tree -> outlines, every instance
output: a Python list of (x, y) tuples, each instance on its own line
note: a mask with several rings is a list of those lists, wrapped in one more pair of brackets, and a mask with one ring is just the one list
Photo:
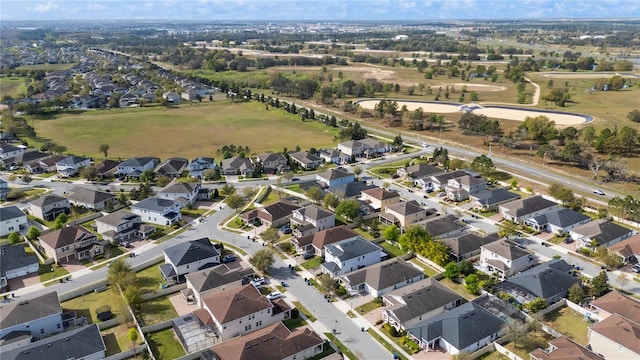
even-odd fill
[(328, 274), (325, 273), (318, 276), (318, 282), (320, 285), (322, 291), (326, 293), (329, 293), (337, 289), (339, 285), (339, 283), (337, 279), (335, 279)]
[(160, 187), (164, 187), (168, 185), (171, 181), (171, 180), (168, 176), (164, 175), (157, 178), (156, 185)]
[(361, 175), (363, 171), (363, 169), (358, 165), (357, 165), (353, 167), (353, 172), (355, 175), (356, 179), (358, 179), (359, 175)]
[(505, 330), (505, 336), (509, 341), (513, 342), (515, 347), (518, 347), (519, 344), (524, 345), (527, 339), (529, 334), (529, 330), (527, 324), (518, 320), (508, 321)]
[(313, 186), (311, 187), (305, 191), (305, 195), (312, 201), (317, 204), (323, 197), (323, 191), (317, 186)]
[(23, 175), (21, 179), (24, 183), (29, 184), (31, 181), (32, 183), (33, 178), (27, 173)]
[(640, 110), (636, 109), (634, 109), (627, 114), (627, 118), (632, 121), (638, 123), (640, 123)]
[(360, 213), (360, 203), (356, 200), (343, 200), (336, 206), (335, 211), (337, 215), (344, 216), (346, 219), (351, 220), (355, 219)]
[(237, 210), (245, 204), (245, 198), (240, 195), (235, 193), (231, 193), (233, 194), (227, 196), (225, 200), (224, 200), (226, 204), (232, 208), (237, 211)]
[(155, 173), (153, 172), (154, 171), (149, 169), (144, 171), (143, 171), (139, 178), (141, 182), (146, 183), (152, 183), (155, 177)]
[(99, 174), (97, 168), (94, 166), (86, 166), (88, 167), (83, 167), (80, 171), (80, 176), (88, 180), (93, 180), (97, 179)]
[(26, 234), (27, 238), (32, 241), (37, 239), (40, 235), (41, 234), (40, 230), (36, 227), (34, 226), (30, 226)]
[(545, 299), (538, 297), (524, 304), (523, 307), (526, 311), (527, 310), (532, 313), (536, 313), (548, 307), (548, 305)]
[(221, 189), (223, 194), (226, 196), (228, 196), (235, 193), (236, 191), (236, 189), (234, 185), (230, 184), (225, 184)]
[(68, 216), (64, 213), (60, 213), (56, 218), (54, 222), (54, 227), (57, 229), (62, 229), (67, 222), (68, 220)]
[(510, 238), (512, 235), (517, 234), (517, 225), (513, 222), (509, 220), (504, 220), (499, 226), (498, 234), (501, 238), (502, 237)]
[[(123, 295), (125, 299), (131, 308), (136, 309), (139, 307), (142, 302), (142, 295), (141, 291), (139, 287), (133, 284), (128, 284), (124, 290)], [(135, 273), (134, 276), (135, 278)]]
[(468, 260), (461, 261), (458, 265), (459, 270), (461, 275), (467, 276), (475, 273), (475, 269), (472, 263)]
[(272, 243), (278, 239), (279, 238), (279, 234), (278, 229), (273, 227), (270, 227), (260, 234), (260, 237), (266, 242)]
[(490, 158), (485, 155), (482, 155), (477, 157), (473, 160), (471, 164), (471, 168), (479, 172), (484, 175), (492, 173), (495, 171), (495, 166), (491, 158)]
[(8, 235), (8, 239), (11, 245), (12, 244), (17, 244), (19, 241), (20, 243), (20, 234), (17, 232), (12, 232)]
[(127, 263), (125, 263), (123, 259), (118, 259), (110, 264), (107, 274), (107, 279), (110, 284), (116, 286), (121, 292), (125, 289), (130, 285), (134, 284), (136, 275), (135, 274)]
[(399, 238), (399, 242), (405, 250), (411, 251), (415, 253), (421, 253), (421, 250), (423, 250), (426, 242), (432, 239), (423, 227), (415, 225), (408, 228)]
[(474, 295), (477, 295), (479, 290), (479, 279), (477, 275), (475, 274), (469, 274), (465, 279), (465, 287), (468, 292)]
[(138, 337), (138, 333), (136, 329), (134, 328), (129, 328), (128, 333), (128, 337), (129, 339), (132, 343), (132, 347), (134, 351), (134, 356), (136, 352), (136, 350), (135, 350)]
[(401, 136), (399, 134), (395, 136), (393, 141), (393, 145), (397, 147), (401, 147), (403, 144), (403, 140)]
[(335, 209), (339, 203), (339, 201), (337, 197), (332, 193), (331, 192), (327, 192), (324, 197), (323, 199), (323, 203), (326, 208), (331, 209)]
[(573, 303), (580, 304), (581, 301), (585, 298), (586, 294), (582, 286), (578, 283), (574, 283), (568, 290), (567, 296), (569, 300), (573, 302)]
[(205, 181), (209, 181), (218, 180), (220, 179), (220, 175), (219, 170), (209, 169), (207, 169), (203, 171), (202, 176)]
[(384, 230), (383, 234), (383, 238), (387, 241), (396, 242), (399, 240), (400, 236), (400, 231), (396, 225), (390, 225)]
[(549, 194), (562, 202), (563, 206), (565, 206), (575, 201), (575, 197), (573, 191), (560, 184), (556, 183), (552, 183), (548, 189)]
[(102, 144), (100, 145), (99, 146), (99, 152), (103, 153), (105, 158), (109, 157), (108, 156), (108, 152), (110, 148), (111, 147), (107, 144)]
[(273, 251), (267, 248), (268, 249), (263, 249), (256, 252), (249, 260), (250, 264), (256, 268), (259, 272), (266, 273), (268, 269), (272, 267), (275, 261)]
[(607, 273), (603, 270), (596, 276), (592, 279), (591, 284), (592, 286), (590, 290), (590, 295), (597, 297), (603, 295), (609, 291), (609, 287)]
[(454, 261), (450, 262), (445, 266), (445, 270), (443, 274), (447, 279), (453, 279), (457, 278), (460, 274), (460, 272), (458, 266)]
[(616, 276), (616, 281), (624, 287), (630, 282), (628, 275), (622, 272), (621, 271), (617, 277)]

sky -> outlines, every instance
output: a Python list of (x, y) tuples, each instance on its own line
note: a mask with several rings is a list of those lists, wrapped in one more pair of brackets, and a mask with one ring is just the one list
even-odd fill
[(323, 20), (327, 21), (372, 20), (382, 21), (389, 20), (520, 19), (611, 18), (631, 18), (640, 19), (640, 0), (435, 0), (152, 0), (0, 0), (0, 20), (212, 20), (287, 20), (302, 21)]

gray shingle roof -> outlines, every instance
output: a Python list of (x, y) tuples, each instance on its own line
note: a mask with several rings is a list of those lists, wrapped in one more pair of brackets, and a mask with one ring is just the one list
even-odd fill
[(170, 174), (170, 175), (179, 173), (184, 170), (184, 168), (188, 165), (189, 161), (184, 158), (171, 158), (166, 160), (162, 163), (156, 167), (154, 171), (160, 175)]
[(520, 247), (516, 244), (510, 241), (506, 240), (500, 240), (481, 246), (484, 248), (509, 260), (513, 260), (521, 258), (530, 255), (530, 253)]
[(533, 218), (539, 225), (551, 224), (563, 228), (579, 223), (586, 220), (590, 219), (590, 217), (578, 212), (571, 209), (562, 208), (555, 211), (540, 215)]
[(340, 198), (347, 198), (354, 197), (360, 195), (362, 191), (369, 189), (375, 188), (377, 186), (370, 184), (368, 184), (364, 181), (356, 181), (345, 184), (339, 185), (328, 190), (335, 195)]
[(57, 293), (54, 291), (34, 298), (11, 302), (6, 304), (0, 305), (0, 328), (9, 328), (14, 326), (57, 314), (61, 314), (62, 311)]
[(341, 261), (345, 261), (351, 259), (371, 253), (375, 251), (381, 251), (381, 248), (375, 244), (361, 237), (350, 240), (345, 240), (332, 244), (326, 246), (326, 251), (329, 252), (335, 256)]
[(324, 179), (330, 180), (334, 180), (343, 178), (355, 175), (344, 169), (340, 168), (335, 168), (318, 174), (318, 176)]
[(510, 278), (505, 281), (503, 286), (514, 285), (526, 291), (536, 297), (548, 299), (558, 294), (565, 293), (575, 283), (580, 281), (576, 278), (568, 273), (573, 268), (563, 260), (559, 259), (547, 262), (525, 271)]
[(192, 263), (197, 261), (221, 255), (218, 251), (207, 238), (201, 238), (201, 239), (184, 242), (163, 250), (164, 254), (168, 257), (175, 266), (178, 266)]
[(499, 239), (499, 234), (494, 233), (482, 236), (476, 233), (465, 233), (456, 237), (454, 237), (441, 239), (441, 242), (448, 246), (452, 254), (458, 256), (470, 253), (474, 251), (479, 251), (481, 246), (495, 241)]
[(69, 156), (59, 161), (57, 164), (70, 165), (75, 165), (87, 160), (89, 160), (89, 158), (82, 157), (78, 156)]
[(75, 201), (94, 205), (99, 203), (113, 199), (117, 196), (113, 194), (93, 189), (82, 187), (76, 186), (71, 189), (71, 194), (69, 195), (69, 199)]
[(50, 359), (54, 360), (59, 359), (82, 359), (91, 355), (101, 353), (103, 357), (106, 348), (99, 329), (96, 324), (93, 324), (49, 337), (39, 341), (8, 351), (0, 353), (0, 357), (4, 360), (35, 360)]
[(597, 220), (587, 223), (571, 230), (573, 232), (595, 241), (601, 245), (605, 244), (626, 234), (633, 232), (633, 230), (627, 228), (616, 224), (611, 221), (604, 219)]
[(0, 218), (4, 221), (14, 219), (19, 217), (26, 216), (18, 207), (14, 205), (15, 206), (1, 207), (0, 208)]
[(448, 215), (435, 218), (423, 223), (423, 225), (427, 233), (428, 233), (435, 238), (441, 236), (441, 235), (450, 233), (461, 229), (457, 222), (457, 218), (453, 215)]
[(469, 302), (408, 329), (413, 335), (420, 339), (431, 341), (441, 337), (448, 343), (459, 349), (463, 349), (474, 343), (491, 335), (500, 332), (505, 322), (473, 302)]
[(66, 198), (53, 194), (48, 194), (41, 197), (30, 202), (30, 204), (39, 207), (47, 206), (48, 205), (55, 204), (61, 201), (65, 201), (67, 199)]
[(202, 270), (185, 275), (188, 282), (191, 283), (196, 292), (204, 292), (208, 290), (213, 289), (250, 277), (255, 272), (250, 268), (236, 268), (231, 270), (225, 265), (224, 264), (211, 268)]
[(316, 205), (310, 205), (305, 207), (295, 210), (303, 216), (316, 220), (324, 219), (333, 215), (334, 214)]
[(418, 213), (426, 209), (422, 208), (418, 202), (414, 200), (405, 202), (403, 201), (397, 203), (386, 206), (385, 212), (390, 211), (406, 216), (412, 214)]
[(164, 188), (160, 190), (160, 193), (176, 193), (189, 194), (193, 193), (194, 190), (197, 184), (198, 183), (180, 182), (175, 182), (168, 185)]
[(153, 157), (135, 157), (126, 160), (118, 165), (119, 166), (126, 167), (124, 166), (133, 167), (141, 167), (149, 163), (150, 162), (155, 162), (157, 159)]
[(469, 196), (474, 200), (485, 206), (489, 206), (502, 203), (506, 201), (515, 200), (520, 198), (520, 195), (511, 192), (505, 189), (501, 188), (496, 188), (477, 193)]
[(393, 292), (383, 295), (386, 301), (394, 304), (387, 310), (392, 313), (395, 318), (402, 323), (416, 318), (453, 302), (462, 300), (461, 296), (432, 278), (427, 278), (415, 283), (393, 291)]
[(405, 284), (406, 281), (424, 274), (412, 265), (399, 258), (394, 258), (344, 275), (352, 287), (353, 286), (366, 283), (370, 287), (376, 290), (381, 290), (399, 284)]
[(25, 245), (16, 245), (14, 246), (4, 246), (0, 247), (0, 277), (6, 276), (7, 271), (38, 264), (38, 259), (36, 255), (27, 255), (25, 251)]
[(121, 224), (126, 223), (130, 221), (135, 218), (139, 218), (141, 216), (123, 210), (119, 210), (107, 215), (96, 219), (96, 222), (101, 222), (113, 226), (117, 226)]
[(162, 212), (167, 208), (177, 204), (177, 202), (173, 200), (157, 198), (156, 197), (152, 197), (141, 201), (134, 205), (132, 205), (132, 208), (142, 209), (157, 212)]
[(558, 204), (546, 199), (539, 195), (531, 197), (517, 200), (501, 205), (501, 208), (507, 209), (508, 214), (515, 217), (519, 217), (534, 213), (534, 212), (549, 208)]

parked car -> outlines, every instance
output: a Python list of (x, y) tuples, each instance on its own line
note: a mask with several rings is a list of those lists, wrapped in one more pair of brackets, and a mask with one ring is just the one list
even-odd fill
[(439, 197), (446, 196), (446, 193), (444, 192), (440, 192), (436, 195)]
[(282, 297), (284, 295), (280, 292), (273, 292), (267, 295), (266, 294), (266, 298), (270, 300), (274, 300)]
[(280, 229), (280, 231), (284, 234), (290, 234), (292, 231), (291, 226), (287, 224), (288, 225), (283, 225)]
[(233, 262), (237, 260), (237, 257), (233, 255), (225, 255), (227, 256), (223, 256), (221, 260), (222, 263), (228, 263)]
[(292, 178), (291, 181), (293, 182), (301, 180), (298, 178)]
[(602, 190), (596, 189), (595, 190), (594, 188), (593, 193), (599, 195), (604, 196), (605, 194)]
[(313, 258), (316, 255), (313, 253), (306, 253), (303, 255), (303, 259), (306, 260)]
[(632, 271), (636, 273), (640, 273), (640, 264), (635, 264), (631, 269)]
[(264, 277), (261, 277), (257, 278), (252, 281), (251, 280), (251, 285), (252, 285), (257, 288), (262, 287), (260, 286), (266, 285), (266, 280)]
[(566, 237), (568, 238), (565, 238), (564, 242), (565, 244), (569, 244), (573, 242), (574, 240), (570, 237)]

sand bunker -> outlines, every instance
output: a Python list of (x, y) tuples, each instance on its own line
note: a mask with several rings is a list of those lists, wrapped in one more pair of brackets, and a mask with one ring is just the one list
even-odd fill
[[(507, 106), (483, 106), (476, 104), (467, 104), (436, 102), (422, 101), (403, 101), (398, 101), (399, 108), (406, 105), (408, 110), (413, 111), (421, 107), (425, 113), (442, 113), (471, 112), (493, 118), (518, 121), (524, 121), (526, 117), (546, 116), (557, 124), (565, 126), (582, 124), (592, 120), (591, 116), (572, 113), (519, 108)], [(361, 107), (368, 109), (373, 109), (380, 100), (364, 100), (357, 102)]]

